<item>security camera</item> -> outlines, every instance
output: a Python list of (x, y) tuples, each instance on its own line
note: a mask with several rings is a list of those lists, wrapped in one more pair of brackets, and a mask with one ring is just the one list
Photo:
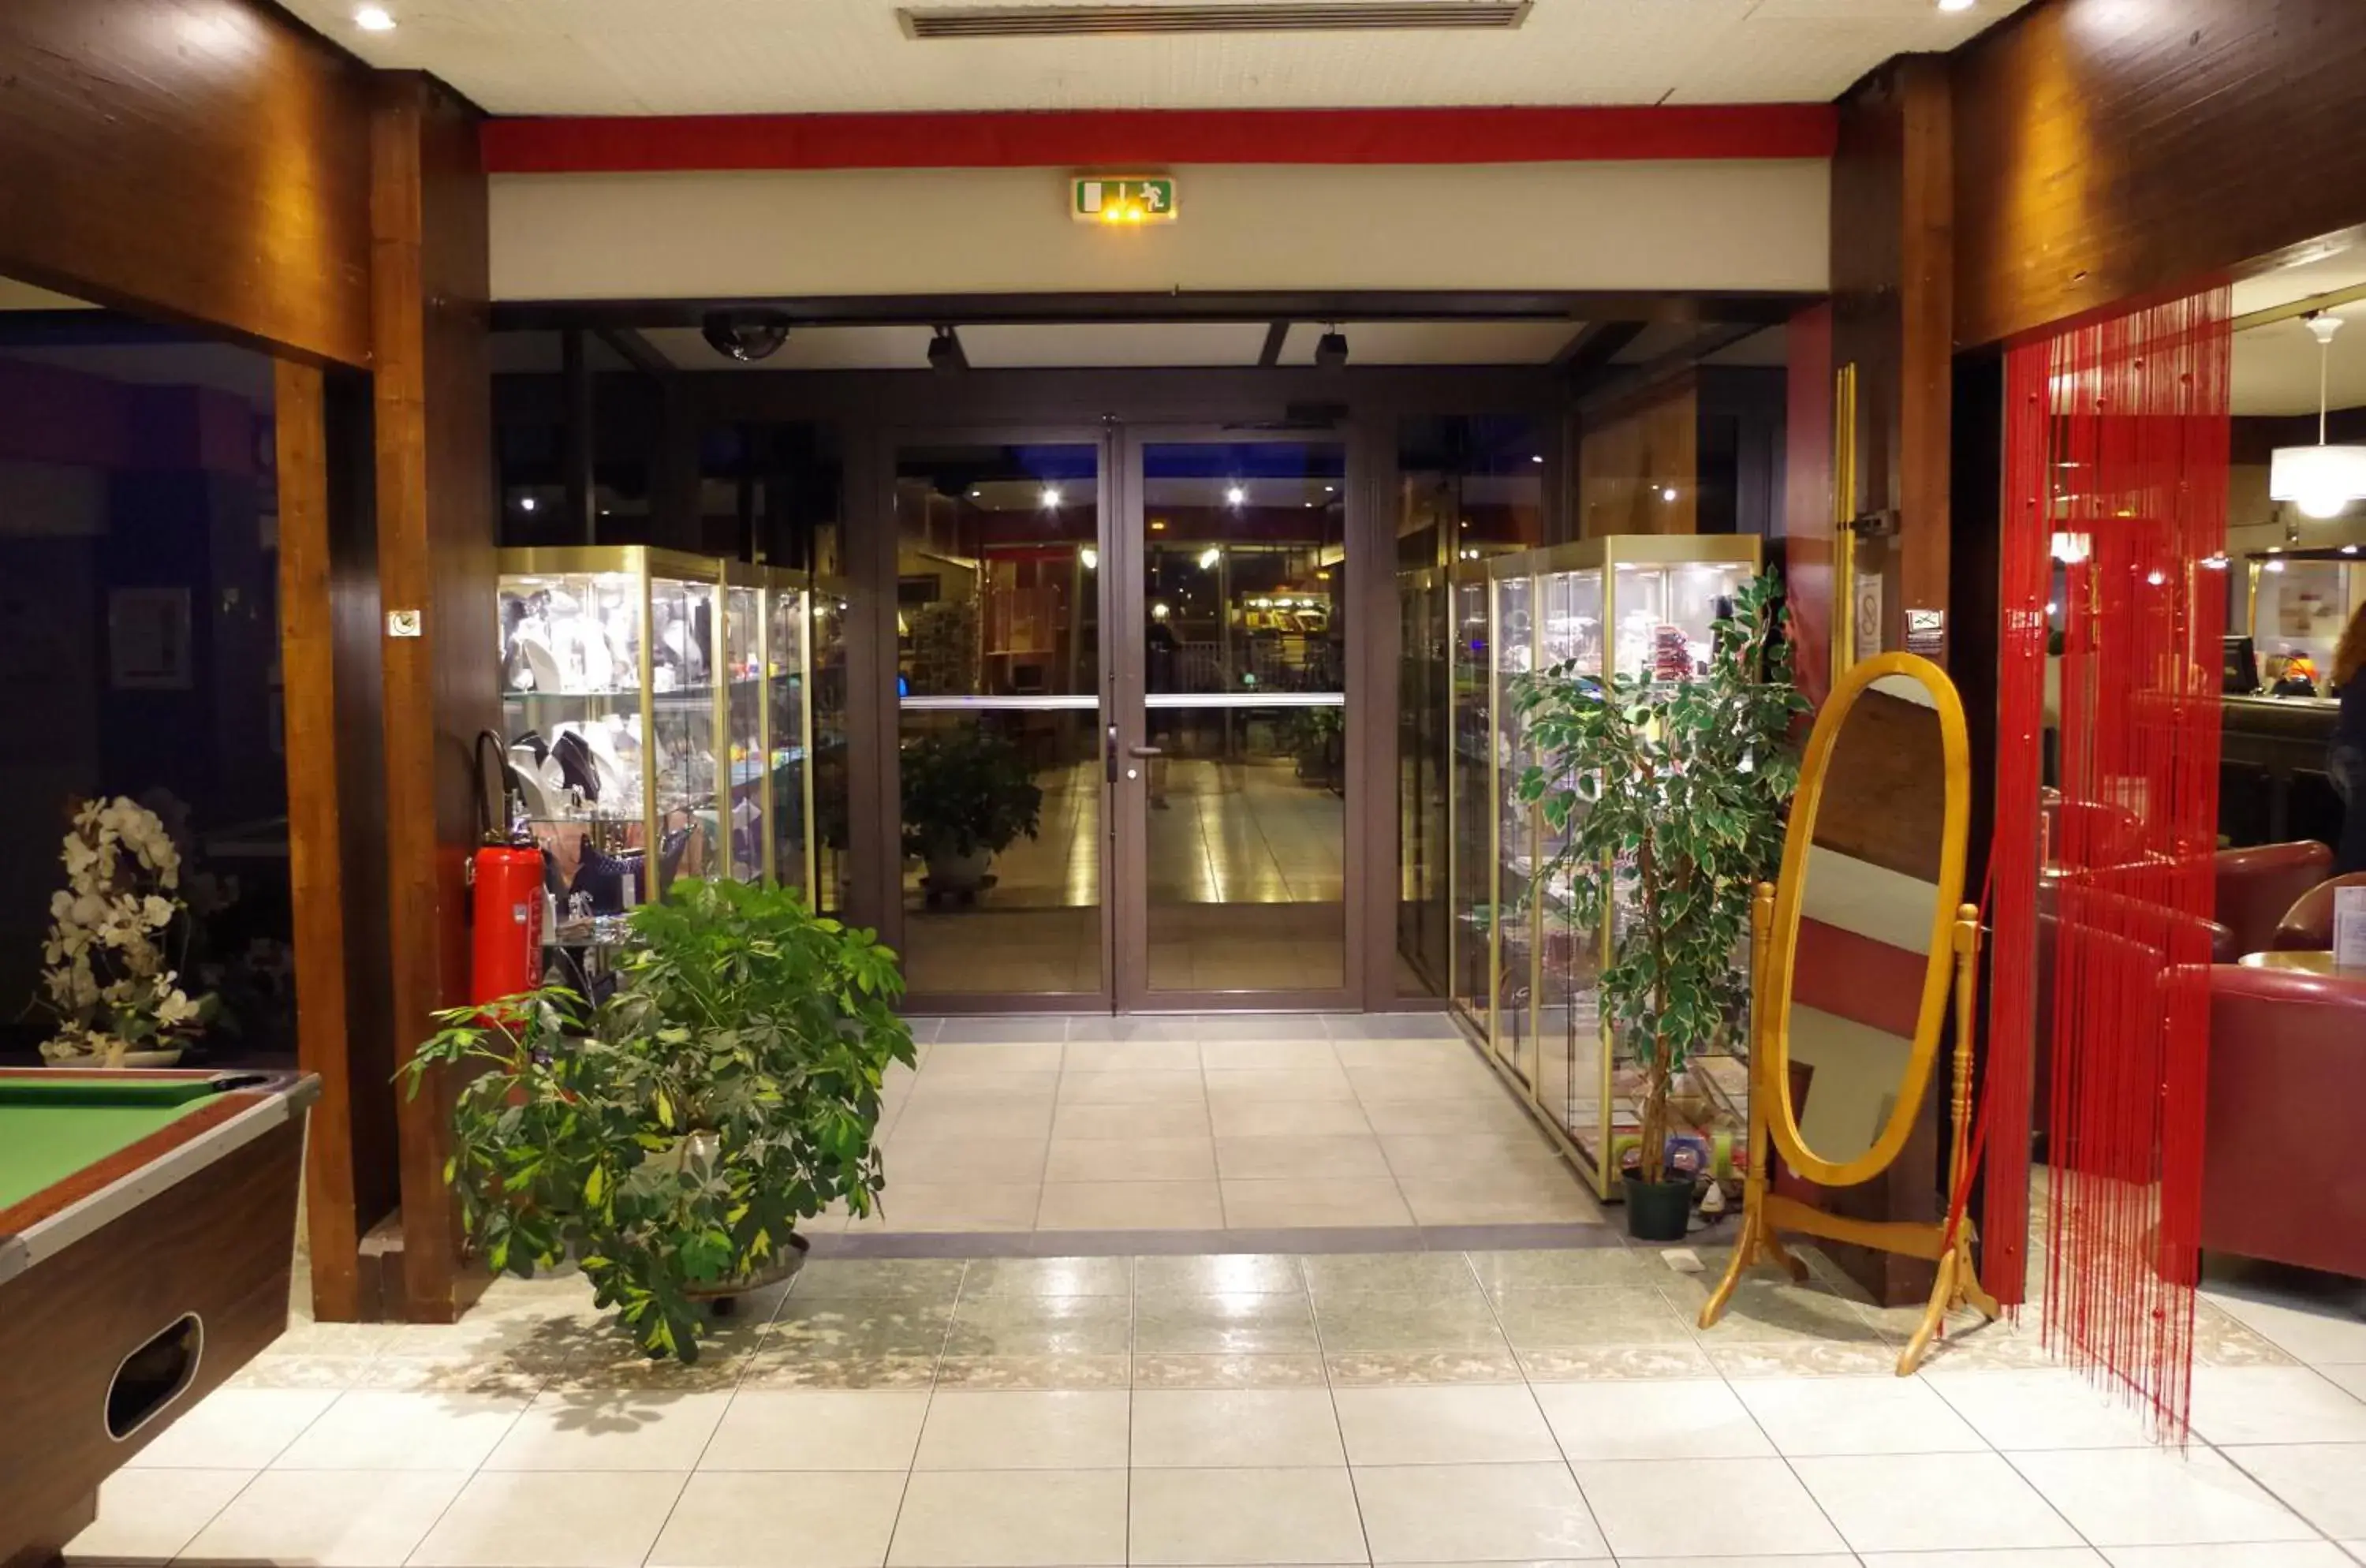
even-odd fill
[(791, 321), (783, 312), (760, 310), (712, 311), (704, 316), (702, 330), (705, 342), (718, 353), (738, 362), (751, 363), (766, 359), (779, 349), (789, 335)]

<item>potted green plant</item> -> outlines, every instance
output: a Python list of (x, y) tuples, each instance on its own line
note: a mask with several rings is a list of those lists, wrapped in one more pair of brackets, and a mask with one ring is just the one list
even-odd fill
[(992, 858), (1022, 835), (1031, 839), (1038, 833), (1042, 793), (1017, 748), (997, 732), (977, 724), (964, 724), (927, 733), (906, 745), (899, 755), (905, 852), (926, 863), (930, 895), (972, 895), (985, 884)]
[(1568, 919), (1581, 931), (1613, 923), (1612, 956), (1598, 979), (1601, 1009), (1642, 1074), (1639, 1168), (1625, 1182), (1629, 1233), (1642, 1239), (1680, 1240), (1686, 1229), (1695, 1180), (1667, 1172), (1671, 1090), (1691, 1057), (1747, 1013), (1749, 982), (1744, 955), (1753, 889), (1779, 863), (1785, 810), (1797, 780), (1792, 721), (1808, 705), (1793, 687), (1778, 585), (1763, 576), (1743, 586), (1718, 627), (1705, 673), (1664, 681), (1615, 671), (1606, 680), (1565, 664), (1519, 681), (1513, 696), (1538, 760), (1516, 782), (1518, 797), (1536, 806), (1560, 845), (1540, 869), (1539, 886), (1566, 888)]
[(616, 993), (595, 1010), (570, 991), (548, 989), (439, 1015), (442, 1029), (406, 1066), (413, 1096), (439, 1066), (472, 1072), (456, 1089), (446, 1179), (457, 1190), (467, 1231), (492, 1269), (528, 1276), (572, 1258), (648, 1353), (695, 1360), (701, 1302), (753, 1289), (794, 1271), (806, 1247), (794, 1226), (840, 1200), (857, 1215), (873, 1213), (884, 1181), (874, 1141), (887, 1066), (916, 1060), (909, 1031), (892, 1010), (902, 988), (894, 955), (871, 934), (812, 914), (794, 890), (686, 879), (667, 900), (636, 910)]

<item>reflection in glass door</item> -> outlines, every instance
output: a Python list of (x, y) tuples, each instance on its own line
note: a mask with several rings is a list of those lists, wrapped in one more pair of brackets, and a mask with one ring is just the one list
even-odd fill
[(1175, 1006), (1190, 997), (1245, 992), (1335, 993), (1348, 985), (1346, 853), (1349, 781), (1346, 711), (1346, 447), (1337, 440), (1149, 440), (1130, 443), (1125, 644), (1141, 660), (1121, 681), (1127, 754), (1117, 800), (1140, 837), (1128, 852), (1126, 965), (1119, 994), (1129, 1005)]
[(896, 594), (904, 971), (910, 992), (931, 998), (1092, 998), (1108, 994), (1101, 844), (1106, 830), (1101, 707), (1099, 446), (1096, 443), (909, 447), (899, 453), (894, 499), (898, 539)]

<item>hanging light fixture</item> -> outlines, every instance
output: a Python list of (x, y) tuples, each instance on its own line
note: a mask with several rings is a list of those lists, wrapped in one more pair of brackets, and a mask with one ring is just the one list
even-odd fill
[(2336, 517), (2353, 501), (2366, 496), (2366, 446), (2327, 444), (2330, 343), (2343, 323), (2340, 318), (2321, 311), (2309, 313), (2304, 320), (2320, 346), (2320, 406), (2319, 442), (2314, 446), (2279, 447), (2271, 453), (2270, 496), (2272, 500), (2294, 502), (2304, 514), (2318, 519)]

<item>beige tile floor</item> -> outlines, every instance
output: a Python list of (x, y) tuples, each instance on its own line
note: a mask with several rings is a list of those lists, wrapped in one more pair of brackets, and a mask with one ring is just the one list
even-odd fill
[(914, 1021), (920, 1066), (894, 1075), (883, 1130), (887, 1190), (884, 1214), (823, 1224), (856, 1235), (918, 1233), (1262, 1232), (1312, 1229), (1599, 1224), (1602, 1213), (1588, 1190), (1471, 1046), (1438, 1014), (1378, 1018), (1272, 1015), (1198, 1019), (969, 1019)]
[(820, 1260), (727, 1325), (690, 1370), (641, 1362), (597, 1316), (580, 1280), (503, 1281), (454, 1327), (302, 1325), (106, 1485), (99, 1523), (73, 1547), (75, 1562), (321, 1564), (321, 1568), (987, 1568), (1602, 1562), (1838, 1568), (2329, 1568), (2366, 1558), (2366, 1303), (2236, 1288), (2203, 1303), (2191, 1447), (2163, 1451), (2132, 1414), (2048, 1361), (2034, 1333), (1997, 1325), (1948, 1339), (1916, 1380), (1887, 1375), (1905, 1316), (1854, 1301), (1828, 1269), (1806, 1287), (1754, 1280), (1718, 1329), (1691, 1326), (1702, 1280), (1657, 1254), (1617, 1246), (1531, 1252)]

